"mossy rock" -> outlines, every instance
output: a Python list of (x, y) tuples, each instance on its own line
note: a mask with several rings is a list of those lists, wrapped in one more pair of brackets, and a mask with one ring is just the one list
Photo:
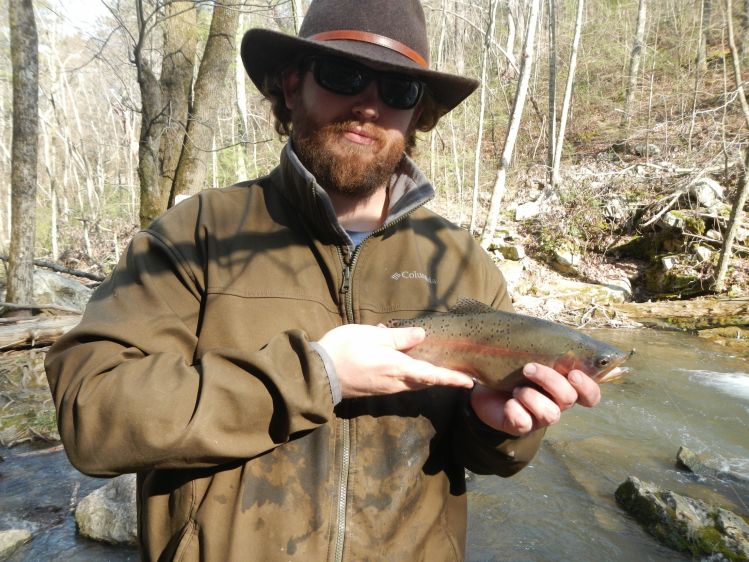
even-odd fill
[(695, 557), (700, 557), (718, 554), (725, 560), (733, 562), (749, 562), (749, 524), (741, 517), (727, 510), (708, 505), (704, 502), (666, 490), (662, 490), (651, 484), (630, 476), (615, 492), (616, 501), (642, 525), (646, 531), (667, 546)]
[(686, 241), (676, 231), (670, 230), (661, 230), (648, 235), (639, 235), (634, 237), (627, 242), (611, 249), (613, 254), (618, 256), (644, 260), (653, 260), (665, 252), (673, 252), (682, 250), (686, 248)]
[(671, 269), (665, 270), (661, 260), (646, 270), (643, 276), (644, 288), (651, 293), (676, 297), (695, 295), (703, 292), (703, 287), (701, 286), (699, 274), (690, 267), (686, 267), (681, 263), (678, 255), (674, 256), (664, 256), (671, 257), (677, 265)]

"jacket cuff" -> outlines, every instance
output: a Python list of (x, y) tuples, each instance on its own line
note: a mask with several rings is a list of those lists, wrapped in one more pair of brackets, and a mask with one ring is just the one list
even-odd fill
[(334, 365), (332, 359), (325, 349), (317, 342), (310, 342), (311, 348), (316, 352), (323, 362), (329, 383), (334, 407), (335, 406), (342, 401), (342, 393), (338, 376)]
[(535, 455), (541, 443), (546, 428), (538, 429), (522, 436), (516, 436), (497, 430), (486, 424), (479, 418), (470, 404), (470, 393), (467, 393), (463, 406), (463, 415), (467, 434), (462, 437), (473, 443), (478, 447), (463, 449), (467, 455), (464, 460), (464, 466), (473, 472), (480, 474), (495, 474), (505, 477), (512, 476), (528, 464)]

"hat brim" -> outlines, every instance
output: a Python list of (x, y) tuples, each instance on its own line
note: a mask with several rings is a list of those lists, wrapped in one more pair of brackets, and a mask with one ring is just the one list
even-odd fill
[(296, 56), (303, 53), (342, 56), (356, 60), (378, 70), (403, 73), (416, 77), (423, 81), (445, 114), (458, 105), (478, 87), (479, 81), (470, 78), (426, 69), (395, 51), (373, 44), (350, 40), (318, 41), (301, 38), (266, 29), (254, 28), (245, 33), (241, 46), (241, 57), (246, 71), (257, 88), (262, 92), (266, 76), (293, 61)]

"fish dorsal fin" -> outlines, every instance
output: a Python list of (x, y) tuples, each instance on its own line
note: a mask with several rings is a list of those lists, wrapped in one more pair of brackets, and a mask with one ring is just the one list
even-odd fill
[(496, 310), (490, 306), (471, 298), (461, 297), (455, 305), (449, 309), (450, 313), (463, 315), (468, 314), (478, 314), (492, 312), (496, 312)]

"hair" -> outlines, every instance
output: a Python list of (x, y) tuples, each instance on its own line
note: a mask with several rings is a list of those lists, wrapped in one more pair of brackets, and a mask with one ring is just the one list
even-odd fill
[[(263, 95), (271, 103), (271, 109), (274, 119), (274, 128), (281, 138), (291, 136), (291, 111), (286, 105), (281, 84), (282, 77), (286, 74), (293, 71), (304, 72), (305, 68), (304, 60), (308, 55), (301, 54), (288, 64), (281, 67), (265, 76), (262, 91)], [(439, 120), (446, 112), (445, 108), (437, 102), (425, 84), (420, 106), (422, 111), (415, 125), (408, 133), (405, 144), (405, 151), (410, 157), (416, 145), (416, 132), (428, 132), (436, 126)]]

